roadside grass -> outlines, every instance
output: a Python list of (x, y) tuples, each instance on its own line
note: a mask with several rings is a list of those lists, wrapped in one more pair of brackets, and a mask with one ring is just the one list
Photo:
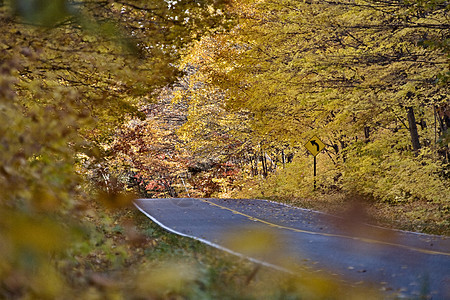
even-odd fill
[[(317, 190), (313, 189), (312, 165), (299, 156), (298, 159), (284, 168), (279, 168), (272, 174), (266, 178), (257, 177), (244, 177), (235, 184), (240, 188), (234, 189), (230, 196), (236, 198), (265, 199), (323, 212), (348, 218), (353, 218), (374, 225), (395, 229), (450, 236), (450, 195), (445, 187), (448, 187), (448, 179), (441, 173), (442, 177), (428, 177), (420, 172), (428, 172), (424, 165), (417, 166), (417, 173), (398, 174), (401, 178), (391, 178), (381, 175), (365, 183), (365, 179), (361, 178), (350, 172), (347, 176), (354, 176), (354, 184), (349, 183), (344, 186), (342, 182), (343, 178), (332, 172), (328, 174), (324, 165), (319, 165), (317, 180)], [(393, 183), (390, 185), (383, 185), (384, 181)], [(410, 176), (414, 178), (402, 177), (400, 176)]]
[(73, 256), (74, 260), (61, 267), (69, 284), (74, 290), (67, 294), (67, 299), (246, 299), (380, 299), (368, 288), (352, 288), (334, 278), (308, 271), (301, 271), (295, 275), (289, 274), (258, 265), (246, 260), (191, 239), (175, 235), (164, 230), (133, 207), (112, 211), (105, 211), (100, 207), (96, 207), (98, 219), (90, 218), (91, 226), (96, 227), (97, 235), (91, 237), (92, 246), (86, 251), (74, 251)]
[(437, 203), (421, 200), (417, 200), (413, 202), (391, 202), (371, 201), (357, 195), (349, 195), (344, 193), (322, 194), (318, 193), (310, 198), (268, 198), (271, 200), (295, 206), (319, 211), (348, 218), (353, 218), (371, 224), (389, 228), (433, 234), (450, 236), (450, 203)]

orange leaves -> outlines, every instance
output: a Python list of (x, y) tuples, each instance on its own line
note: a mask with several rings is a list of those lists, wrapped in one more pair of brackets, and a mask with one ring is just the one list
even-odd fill
[(174, 191), (172, 186), (179, 174), (186, 172), (187, 157), (183, 150), (176, 148), (179, 142), (175, 134), (171, 125), (159, 119), (164, 115), (156, 114), (153, 118), (152, 111), (149, 110), (147, 119), (142, 121), (135, 119), (131, 120), (118, 131), (114, 141), (111, 146), (111, 150), (112, 156), (109, 162), (110, 169), (115, 169), (117, 173), (116, 176), (122, 177), (126, 181), (140, 193), (146, 195), (151, 195), (148, 193), (155, 193), (161, 196), (167, 193), (172, 194)]

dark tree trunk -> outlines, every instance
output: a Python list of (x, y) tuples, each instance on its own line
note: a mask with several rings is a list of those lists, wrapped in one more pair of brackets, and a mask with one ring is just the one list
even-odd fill
[(341, 149), (340, 152), (342, 153), (341, 158), (342, 156), (342, 160), (345, 164), (346, 160), (346, 156), (343, 151), (346, 147), (346, 145), (345, 141), (341, 140), (339, 141)]
[(292, 153), (288, 154), (287, 159), (287, 163), (292, 163), (294, 156), (294, 155), (295, 154)]
[(257, 158), (256, 154), (251, 154), (250, 157), (251, 169), (251, 173), (254, 178), (257, 174)]
[(370, 137), (370, 127), (366, 126), (364, 128), (364, 134), (366, 144), (368, 141), (369, 143)]
[(411, 134), (411, 140), (413, 148), (413, 149), (416, 153), (420, 148), (420, 145), (418, 131), (415, 119), (414, 111), (412, 107), (408, 107), (407, 110), (407, 114), (409, 126), (410, 136)]
[(263, 171), (263, 177), (266, 178), (268, 174), (268, 169), (267, 162), (265, 154), (266, 153), (262, 151), (261, 156), (262, 165)]
[(423, 119), (421, 119), (420, 124), (422, 130), (427, 129), (427, 124), (425, 120)]
[(450, 118), (445, 111), (442, 110), (444, 109), (440, 109), (436, 112), (440, 127), (441, 134), (444, 134), (449, 127), (450, 123)]

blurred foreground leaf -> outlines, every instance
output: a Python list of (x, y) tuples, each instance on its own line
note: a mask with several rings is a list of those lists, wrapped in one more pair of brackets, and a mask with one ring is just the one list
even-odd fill
[(146, 269), (140, 273), (137, 279), (137, 287), (141, 295), (150, 295), (162, 297), (167, 297), (172, 293), (182, 293), (188, 284), (190, 284), (197, 278), (198, 274), (193, 266), (177, 261), (170, 262), (165, 262), (151, 268)]
[(62, 21), (75, 13), (75, 8), (73, 2), (66, 0), (10, 0), (9, 3), (13, 13), (23, 18), (25, 22), (30, 23), (35, 25), (50, 26), (56, 25), (57, 23)]

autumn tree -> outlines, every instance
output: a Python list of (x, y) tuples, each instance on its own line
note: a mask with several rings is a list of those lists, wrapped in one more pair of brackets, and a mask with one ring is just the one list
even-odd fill
[(139, 111), (138, 104), (150, 100), (155, 89), (173, 81), (178, 72), (174, 65), (183, 47), (206, 31), (223, 29), (228, 25), (222, 10), (224, 3), (217, 1), (205, 1), (193, 3), (189, 1), (78, 1), (54, 0), (34, 1), (13, 0), (0, 2), (0, 112), (1, 116), (0, 131), (0, 254), (3, 258), (0, 268), (0, 298), (61, 298), (71, 293), (60, 271), (61, 265), (67, 265), (76, 254), (83, 256), (94, 247), (89, 237), (97, 230), (80, 224), (84, 217), (84, 207), (93, 200), (85, 183), (86, 176), (79, 167), (81, 161), (87, 157), (92, 158), (101, 167), (119, 125), (133, 116), (144, 118), (144, 114)]
[(438, 3), (423, 5), (418, 2), (407, 3), (394, 1), (340, 1), (331, 3), (326, 1), (301, 2), (295, 1), (249, 1), (236, 3), (235, 11), (240, 22), (230, 33), (204, 38), (202, 51), (213, 53), (210, 60), (197, 59), (195, 51), (188, 57), (206, 79), (201, 80), (221, 89), (225, 96), (227, 110), (235, 112), (246, 111), (255, 137), (301, 149), (306, 140), (314, 134), (320, 135), (327, 145), (327, 161), (322, 168), (322, 187), (337, 186), (386, 200), (421, 198), (438, 201), (444, 201), (445, 183), (448, 179), (445, 174), (449, 143), (444, 142), (448, 133), (442, 125), (448, 106), (448, 86), (445, 82), (448, 69), (448, 50), (443, 43), (449, 30), (446, 4)]
[[(114, 176), (114, 180), (120, 180), (123, 187), (136, 190), (141, 196), (161, 198), (178, 196), (180, 192), (185, 194), (189, 157), (180, 144), (175, 132), (176, 124), (170, 124), (170, 119), (177, 118), (180, 114), (175, 109), (165, 110), (166, 106), (159, 103), (154, 104), (148, 104), (141, 107), (146, 116), (144, 120), (133, 118), (123, 125), (115, 134), (114, 140), (108, 150), (109, 155), (105, 157), (104, 167), (109, 169), (103, 172), (108, 176)], [(105, 186), (110, 185), (105, 182)]]

